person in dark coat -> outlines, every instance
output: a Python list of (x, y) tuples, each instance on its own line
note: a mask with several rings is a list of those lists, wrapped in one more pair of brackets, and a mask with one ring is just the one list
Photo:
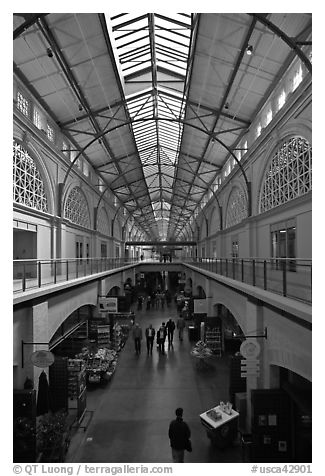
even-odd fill
[(158, 329), (157, 334), (157, 342), (159, 347), (159, 351), (161, 354), (165, 354), (165, 342), (167, 334), (167, 330), (164, 322), (163, 322), (161, 327)]
[(150, 353), (152, 356), (152, 351), (154, 339), (155, 333), (155, 328), (154, 330), (151, 323), (148, 328), (147, 327), (145, 331), (147, 347), (147, 352), (148, 356)]
[(179, 319), (177, 321), (177, 328), (179, 332), (179, 340), (182, 341), (183, 341), (183, 337), (184, 329), (186, 326), (185, 321), (183, 317), (179, 317)]
[(141, 352), (141, 346), (142, 334), (142, 330), (138, 323), (137, 322), (133, 328), (132, 332), (135, 345), (135, 351), (138, 356)]
[(168, 344), (171, 345), (173, 344), (173, 336), (175, 328), (175, 324), (173, 320), (170, 318), (167, 323), (166, 325), (167, 331), (168, 340)]
[(151, 298), (150, 293), (147, 297), (147, 301), (146, 308), (148, 310), (150, 310), (151, 300)]
[(190, 429), (186, 422), (183, 421), (183, 408), (177, 408), (175, 412), (176, 416), (176, 419), (171, 421), (168, 434), (170, 441), (170, 445), (172, 449), (172, 454), (173, 462), (178, 463), (184, 463), (184, 451), (188, 446), (188, 440), (190, 439), (191, 433)]

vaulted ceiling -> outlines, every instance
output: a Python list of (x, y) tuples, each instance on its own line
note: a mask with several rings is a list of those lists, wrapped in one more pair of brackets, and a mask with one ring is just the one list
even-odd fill
[[(304, 41), (311, 36), (311, 14), (179, 13), (165, 15), (152, 13), (115, 15), (90, 13), (51, 13), (47, 14), (14, 14), (14, 71), (21, 78), (78, 150), (91, 165), (142, 230), (144, 238), (154, 240), (182, 240), (192, 218), (201, 207), (202, 201), (265, 101), (294, 56), (298, 54), (309, 70), (311, 66), (303, 51)], [(247, 45), (253, 45), (253, 55), (246, 55)], [(48, 56), (48, 47), (53, 54)]]

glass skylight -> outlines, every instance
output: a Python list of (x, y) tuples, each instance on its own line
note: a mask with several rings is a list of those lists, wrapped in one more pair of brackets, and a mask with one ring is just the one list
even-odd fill
[(125, 13), (106, 19), (112, 31), (114, 38), (114, 47), (119, 59), (127, 106), (132, 123), (133, 132), (149, 194), (151, 199), (161, 239), (166, 238), (171, 205), (165, 200), (171, 200), (175, 168), (177, 164), (180, 144), (183, 130), (182, 121), (184, 117), (184, 89), (190, 44), (192, 21), (191, 15), (174, 13), (168, 16), (157, 14), (134, 15)]

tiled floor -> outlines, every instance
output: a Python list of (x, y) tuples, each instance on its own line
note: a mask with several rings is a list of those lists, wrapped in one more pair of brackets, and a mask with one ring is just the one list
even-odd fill
[[(175, 409), (180, 406), (184, 408), (184, 419), (191, 427), (193, 452), (185, 454), (185, 463), (242, 462), (241, 449), (237, 441), (231, 447), (221, 450), (212, 446), (200, 421), (199, 414), (214, 406), (221, 400), (228, 400), (228, 357), (213, 357), (207, 369), (197, 369), (197, 363), (189, 353), (194, 343), (189, 341), (187, 331), (184, 335), (184, 341), (180, 342), (175, 331), (173, 348), (166, 349), (166, 355), (160, 355), (154, 344), (153, 356), (147, 356), (145, 338), (142, 343), (142, 351), (140, 356), (135, 355), (133, 342), (130, 336), (124, 348), (120, 353), (118, 365), (112, 381), (104, 388), (96, 387), (92, 390), (87, 390), (87, 409), (94, 412), (86, 431), (79, 429), (73, 438), (65, 462), (96, 463), (127, 463), (167, 463), (172, 461), (168, 435), (168, 425), (174, 417)], [(136, 319), (144, 330), (150, 322), (157, 331), (161, 323), (171, 317), (176, 321), (177, 317), (176, 310), (173, 306), (164, 310), (136, 311)]]

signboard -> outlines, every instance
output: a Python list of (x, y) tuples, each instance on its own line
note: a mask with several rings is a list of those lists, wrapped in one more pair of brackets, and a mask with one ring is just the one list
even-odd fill
[(260, 351), (260, 345), (255, 341), (250, 340), (247, 340), (243, 341), (240, 347), (240, 352), (243, 357), (247, 359), (254, 359), (259, 355)]
[(47, 350), (41, 350), (33, 352), (30, 359), (33, 365), (37, 367), (44, 368), (48, 367), (54, 363), (55, 358), (52, 352), (51, 352)]
[(241, 355), (246, 359), (241, 361), (241, 377), (259, 377), (260, 373), (260, 360), (257, 358), (260, 353), (260, 346), (257, 341), (250, 340), (246, 340), (241, 343), (240, 350)]
[(207, 313), (207, 300), (205, 299), (194, 299), (194, 314), (200, 314)]
[(257, 378), (260, 374), (259, 360), (257, 359), (253, 359), (251, 360), (241, 360), (241, 377), (252, 376), (256, 376)]
[(116, 313), (118, 309), (118, 301), (117, 297), (99, 297), (98, 300), (99, 311), (102, 312), (107, 312)]

